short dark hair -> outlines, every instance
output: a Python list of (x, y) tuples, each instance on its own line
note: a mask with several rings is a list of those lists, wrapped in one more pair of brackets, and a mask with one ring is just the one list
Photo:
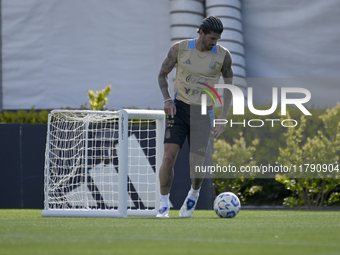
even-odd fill
[(199, 34), (199, 30), (202, 30), (204, 34), (209, 34), (210, 32), (214, 32), (220, 34), (223, 32), (223, 25), (220, 19), (215, 16), (207, 16), (202, 22), (202, 23), (197, 31)]

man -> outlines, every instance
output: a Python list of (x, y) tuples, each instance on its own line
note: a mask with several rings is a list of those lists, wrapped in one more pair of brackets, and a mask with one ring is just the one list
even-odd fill
[[(219, 83), (220, 76), (222, 75), (226, 84), (232, 84), (233, 72), (231, 67), (232, 63), (230, 52), (223, 47), (217, 44), (223, 30), (223, 23), (216, 17), (210, 16), (205, 18), (197, 31), (199, 35), (197, 39), (185, 40), (175, 43), (170, 49), (161, 67), (158, 78), (159, 85), (164, 98), (164, 111), (168, 115), (164, 143), (164, 155), (162, 164), (159, 171), (161, 199), (160, 208), (157, 217), (169, 217), (169, 195), (174, 175), (174, 165), (179, 151), (183, 144), (186, 137), (188, 136), (190, 151), (189, 159), (191, 175), (191, 189), (180, 210), (179, 217), (190, 217), (195, 209), (204, 175), (199, 173), (194, 174), (194, 165), (203, 166), (212, 128), (211, 125), (212, 99), (208, 97), (207, 104), (210, 115), (201, 115), (201, 95), (210, 88)], [(231, 95), (230, 91), (224, 89), (223, 96), (224, 100), (222, 113), (219, 119), (227, 119), (228, 112), (231, 100)], [(174, 88), (175, 100), (171, 98), (169, 90), (168, 75), (172, 70), (177, 63), (177, 69)], [(220, 136), (225, 129), (227, 125), (216, 125), (215, 132), (215, 137)]]

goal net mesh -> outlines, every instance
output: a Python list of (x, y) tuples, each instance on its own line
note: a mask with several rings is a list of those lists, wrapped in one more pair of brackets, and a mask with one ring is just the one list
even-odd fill
[(72, 112), (56, 112), (51, 116), (47, 138), (45, 170), (45, 209), (66, 209), (107, 210), (118, 209), (118, 190), (119, 154), (128, 153), (127, 185), (128, 197), (128, 209), (137, 210), (154, 209), (156, 196), (156, 156), (156, 120), (151, 118), (141, 119), (128, 119), (128, 151), (119, 151), (119, 117), (118, 112), (97, 112), (76, 111)]

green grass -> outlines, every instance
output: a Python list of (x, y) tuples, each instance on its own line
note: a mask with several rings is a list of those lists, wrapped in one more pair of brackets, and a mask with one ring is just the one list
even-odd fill
[(100, 218), (42, 218), (39, 210), (0, 210), (0, 255), (15, 254), (115, 254), (237, 254), (269, 254), (273, 255), (288, 254), (310, 255), (317, 254), (340, 254), (340, 212), (273, 211), (249, 211), (243, 210), (235, 219), (219, 219), (213, 211), (196, 211), (191, 218), (178, 218), (178, 211), (171, 211), (169, 219), (143, 218), (130, 217), (126, 219)]

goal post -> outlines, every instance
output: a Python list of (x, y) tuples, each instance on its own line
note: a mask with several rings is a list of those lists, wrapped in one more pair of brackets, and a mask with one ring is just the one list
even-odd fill
[(42, 217), (116, 217), (139, 216), (156, 216), (160, 201), (159, 170), (163, 155), (163, 143), (165, 127), (165, 113), (161, 110), (145, 110), (123, 109), (118, 111), (66, 110), (54, 110), (49, 114), (46, 140), (44, 189), (45, 195), (44, 209), (42, 213)]

